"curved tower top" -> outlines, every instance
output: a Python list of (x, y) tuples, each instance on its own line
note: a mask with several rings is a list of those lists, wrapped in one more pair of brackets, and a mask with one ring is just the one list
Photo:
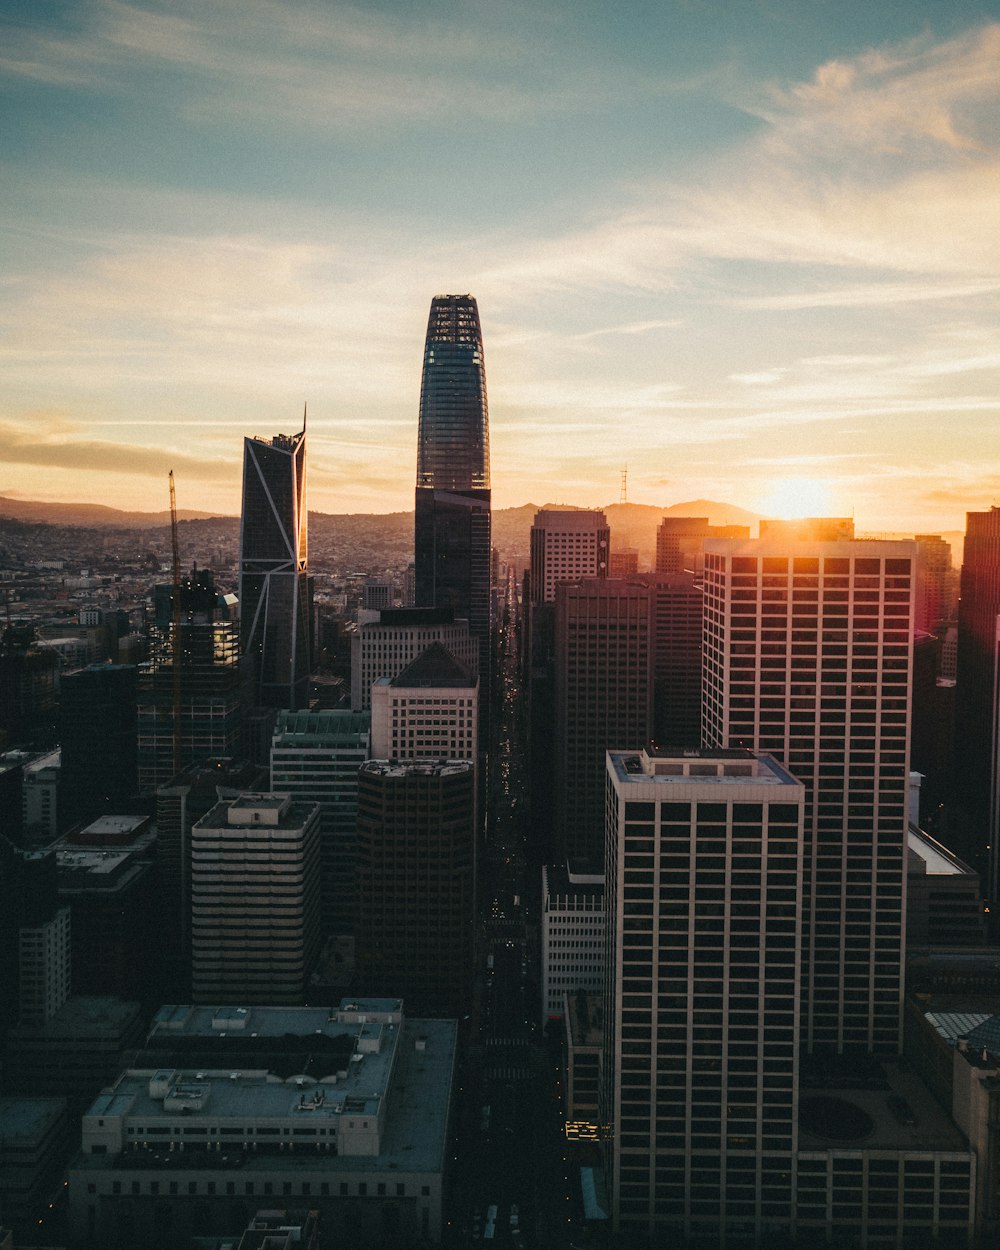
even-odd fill
[(421, 389), (418, 434), (417, 487), (457, 491), (490, 490), (488, 410), (482, 337), (477, 304), (471, 294), (437, 296), (432, 299), (425, 345)]

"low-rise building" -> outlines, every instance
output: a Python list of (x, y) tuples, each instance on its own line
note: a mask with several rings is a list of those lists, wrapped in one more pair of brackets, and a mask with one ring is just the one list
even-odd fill
[(271, 1198), (317, 1210), (333, 1244), (377, 1245), (389, 1234), (438, 1242), (442, 1231), (442, 1195), (457, 1038), (454, 1020), (406, 1020), (401, 1000), (343, 999), (337, 1009), (241, 1007), (217, 1009), (163, 1007), (139, 1061), (98, 1098), (83, 1119), (82, 1150), (70, 1167), (70, 1216), (76, 1240), (145, 1242), (166, 1219), (176, 1237), (242, 1232), (249, 1212)]

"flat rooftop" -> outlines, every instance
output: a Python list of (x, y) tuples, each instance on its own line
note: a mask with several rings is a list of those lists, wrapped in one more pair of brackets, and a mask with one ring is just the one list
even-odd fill
[(34, 1141), (41, 1139), (66, 1112), (66, 1099), (14, 1097), (0, 1097), (0, 1123), (3, 1127), (3, 1139), (13, 1138)]
[[(873, 1073), (877, 1078), (879, 1066), (882, 1074), (881, 1088), (873, 1087), (879, 1082), (871, 1079), (869, 1088), (845, 1087), (839, 1082), (835, 1087), (800, 1089), (800, 1104), (808, 1098), (829, 1098), (846, 1103), (865, 1114), (871, 1126), (871, 1131), (852, 1140), (817, 1135), (799, 1128), (799, 1151), (826, 1150), (832, 1148), (848, 1151), (862, 1149), (866, 1151), (887, 1150), (969, 1152), (966, 1140), (945, 1111), (914, 1072), (895, 1061), (883, 1060), (874, 1064)], [(893, 1111), (891, 1099), (901, 1099), (912, 1114), (913, 1124), (901, 1123)]]
[(71, 996), (55, 1015), (43, 1025), (18, 1025), (11, 1029), (11, 1037), (26, 1036), (52, 1040), (68, 1037), (83, 1042), (90, 1040), (118, 1039), (141, 1019), (141, 1008), (138, 1002), (125, 1001), (113, 996)]
[[(367, 1173), (435, 1172), (443, 1170), (458, 1030), (457, 1021), (418, 1019), (396, 1028), (396, 1061), (379, 1156), (279, 1154), (262, 1158), (239, 1151), (221, 1155), (215, 1152), (160, 1154), (146, 1150), (120, 1155), (78, 1155), (76, 1165), (91, 1170), (148, 1170), (159, 1166), (183, 1169), (240, 1168), (295, 1173), (321, 1171), (325, 1174), (354, 1173), (361, 1165)], [(373, 1113), (375, 1106), (370, 1100), (374, 1067), (366, 1067), (374, 1056), (366, 1055), (347, 1080), (331, 1087), (307, 1084), (304, 1088), (248, 1074), (233, 1080), (228, 1072), (218, 1076), (183, 1073), (184, 1084), (210, 1085), (205, 1115), (266, 1120), (270, 1116), (306, 1115), (312, 1120), (342, 1113), (341, 1094), (348, 1093), (359, 1100), (348, 1111)], [(164, 1114), (162, 1104), (149, 1098), (149, 1082), (154, 1070), (131, 1070), (93, 1104), (88, 1114), (123, 1115), (153, 1123)], [(296, 1111), (301, 1094), (309, 1102), (320, 1089), (325, 1094), (322, 1106)]]
[(444, 776), (473, 771), (472, 761), (444, 759), (425, 759), (412, 761), (378, 760), (369, 761), (361, 766), (360, 772), (382, 776), (400, 777), (413, 776)]
[(695, 751), (668, 755), (650, 754), (645, 751), (612, 751), (607, 752), (608, 763), (621, 786), (652, 786), (667, 788), (690, 785), (727, 787), (747, 785), (801, 789), (801, 783), (770, 755), (756, 756), (744, 751)]

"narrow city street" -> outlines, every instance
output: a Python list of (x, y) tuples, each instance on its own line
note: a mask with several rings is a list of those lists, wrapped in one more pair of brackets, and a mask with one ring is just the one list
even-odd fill
[(479, 863), (480, 905), (475, 1001), (470, 1016), (456, 1136), (449, 1244), (464, 1247), (490, 1242), (500, 1246), (569, 1247), (580, 1208), (563, 1138), (558, 1056), (542, 1033), (540, 1021), (540, 881), (528, 872), (524, 841), (530, 832), (530, 799), (527, 792), (526, 717), (521, 678), (516, 587), (511, 579), (500, 614), (497, 649), (494, 748), (490, 761), (486, 837)]

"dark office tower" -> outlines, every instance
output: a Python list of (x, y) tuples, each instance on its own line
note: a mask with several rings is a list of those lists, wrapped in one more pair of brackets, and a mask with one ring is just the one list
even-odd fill
[(953, 621), (956, 609), (957, 581), (952, 565), (951, 545), (937, 535), (918, 534), (914, 537), (918, 548), (916, 572), (915, 623), (916, 630), (939, 634), (945, 622)]
[(541, 509), (535, 515), (530, 534), (530, 564), (525, 609), (527, 649), (528, 694), (533, 828), (532, 849), (541, 863), (551, 856), (547, 838), (552, 829), (554, 792), (551, 782), (554, 765), (554, 625), (556, 586), (561, 582), (575, 582), (582, 578), (607, 578), (612, 534), (604, 512), (592, 510)]
[(415, 585), (416, 607), (453, 608), (456, 617), (467, 618), (480, 647), (480, 671), (484, 694), (490, 688), (489, 675), (491, 611), (491, 508), (488, 412), (482, 337), (476, 300), (468, 295), (445, 295), (432, 299), (425, 346), (419, 414), (415, 516)]
[[(958, 638), (956, 708), (956, 772), (962, 807), (969, 829), (965, 840), (956, 839), (956, 850), (975, 867), (986, 871), (986, 889), (992, 898), (997, 898), (997, 813), (1000, 802), (997, 783), (998, 725), (1000, 666), (997, 661), (1000, 636), (1000, 508), (992, 507), (989, 512), (968, 512), (961, 577)], [(987, 869), (987, 847), (994, 848)]]
[(58, 807), (60, 828), (64, 829), (114, 811), (137, 792), (137, 669), (132, 665), (96, 664), (61, 677), (59, 721), (61, 752)]
[(307, 574), (306, 427), (299, 434), (245, 439), (240, 564), (241, 648), (251, 667), (255, 705), (295, 710), (307, 705), (310, 664), (310, 592)]
[(806, 786), (803, 918), (803, 1044), (811, 1051), (896, 1053), (901, 1039), (904, 880), (908, 821), (908, 762), (912, 660), (913, 542), (823, 540), (822, 535), (846, 532), (833, 521), (828, 531), (812, 520), (803, 539), (786, 526), (755, 543), (712, 539), (706, 541), (703, 736), (707, 746), (769, 752)]
[(470, 761), (439, 760), (410, 762), (370, 761), (359, 771), (355, 930), (358, 983), (375, 992), (401, 996), (428, 1014), (465, 1012), (472, 987), (474, 930), (475, 772)]
[(627, 742), (647, 744), (652, 732), (653, 681), (652, 660), (652, 593), (645, 581), (585, 579), (556, 587), (554, 645), (555, 852), (559, 860), (583, 861), (598, 867), (603, 863), (605, 814), (604, 791), (604, 753)]
[[(231, 619), (233, 606), (217, 593), (211, 571), (201, 570), (184, 579), (180, 588), (180, 615), (178, 641), (175, 646), (173, 622), (149, 661), (140, 667), (138, 690), (138, 768), (140, 788), (147, 791), (169, 783), (180, 768), (216, 757), (232, 757), (239, 752), (243, 724), (244, 698), (239, 659), (239, 622)], [(179, 720), (179, 736), (175, 741), (174, 726), (175, 710)], [(175, 759), (175, 748), (179, 748), (179, 759)]]
[(349, 934), (352, 930), (357, 828), (358, 769), (369, 757), (371, 713), (337, 709), (317, 711), (279, 712), (271, 748), (271, 791), (292, 795), (297, 801), (317, 803), (320, 810), (320, 924), (324, 936)]
[(648, 577), (653, 603), (654, 738), (661, 747), (698, 747), (701, 740), (702, 635), (703, 595), (702, 584), (690, 572)]
[(664, 574), (682, 573), (687, 568), (692, 568), (696, 553), (700, 553), (703, 541), (710, 533), (709, 518), (672, 516), (663, 518), (657, 531), (656, 548), (656, 572)]

